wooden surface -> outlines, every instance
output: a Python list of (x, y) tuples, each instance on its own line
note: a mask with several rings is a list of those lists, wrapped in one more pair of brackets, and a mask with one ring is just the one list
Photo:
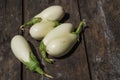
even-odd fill
[[(120, 0), (0, 0), (0, 80), (120, 80)], [(62, 21), (60, 22), (71, 22), (76, 28), (80, 21), (80, 20), (85, 19), (87, 24), (87, 27), (83, 32), (81, 36), (81, 41), (76, 44), (73, 49), (69, 52), (67, 56), (64, 57), (59, 59), (54, 59), (57, 61), (53, 64), (49, 64), (44, 61), (41, 57), (39, 50), (38, 52), (39, 41), (37, 41), (31, 38), (29, 34), (29, 28), (25, 29), (25, 33), (23, 35), (19, 30), (19, 26), (26, 22), (41, 11), (51, 5), (62, 5), (65, 10), (66, 14)], [(39, 62), (45, 67), (43, 69), (50, 74), (54, 76), (54, 78), (53, 79), (49, 79), (36, 73), (31, 72), (25, 68), (25, 66), (20, 63), (15, 57), (12, 52), (10, 46), (10, 42), (12, 38), (12, 37), (17, 34), (22, 34), (30, 43), (35, 55), (39, 57), (38, 58)]]

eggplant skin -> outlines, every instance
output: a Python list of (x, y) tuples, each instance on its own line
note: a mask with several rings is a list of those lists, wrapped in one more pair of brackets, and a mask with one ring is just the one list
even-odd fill
[(13, 37), (11, 41), (11, 48), (14, 54), (20, 61), (29, 62), (30, 60), (29, 56), (30, 57), (29, 55), (31, 54), (29, 53), (32, 52), (28, 43), (23, 36), (19, 35), (17, 35)]
[(60, 37), (58, 37), (50, 42), (46, 47), (46, 50), (49, 55), (56, 57), (60, 57), (64, 55), (69, 52), (74, 45), (77, 41), (77, 35), (69, 33), (69, 34), (64, 35)]
[(36, 17), (41, 17), (42, 19), (53, 20), (53, 21), (56, 20), (58, 21), (62, 19), (65, 14), (65, 12), (62, 6), (56, 5), (52, 6), (51, 6), (43, 10), (42, 12), (35, 16)]
[(44, 37), (43, 41), (45, 45), (46, 45), (50, 43), (50, 41), (54, 40), (55, 38), (61, 35), (65, 35), (64, 34), (73, 32), (74, 29), (72, 24), (70, 23), (64, 23), (58, 26), (52, 30)]
[(47, 34), (48, 33), (52, 30), (54, 29), (55, 23), (53, 22), (43, 20), (40, 22), (35, 24), (30, 28), (29, 32), (32, 38), (37, 39), (35, 40), (40, 40), (44, 38)]

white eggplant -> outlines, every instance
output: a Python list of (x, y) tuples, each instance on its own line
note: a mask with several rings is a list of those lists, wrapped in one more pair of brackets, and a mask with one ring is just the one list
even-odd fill
[(50, 55), (55, 57), (59, 57), (65, 55), (70, 49), (71, 51), (71, 49), (76, 42), (77, 42), (78, 36), (73, 34), (68, 34), (70, 33), (63, 35), (62, 35), (57, 38), (53, 39), (47, 46), (46, 44), (46, 52)]
[(50, 78), (51, 78), (53, 77), (49, 75), (43, 71), (40, 67), (36, 57), (34, 56), (32, 51), (28, 43), (23, 36), (19, 35), (17, 35), (13, 37), (11, 41), (11, 48), (13, 52), (17, 59), (18, 58), (25, 66), (26, 64), (26, 66), (29, 70), (38, 72), (39, 74), (44, 75)]
[(40, 18), (54, 21), (57, 20), (61, 20), (64, 15), (64, 11), (63, 7), (62, 7), (58, 5), (53, 5), (55, 6), (51, 6), (42, 11), (41, 13), (35, 16), (35, 18), (41, 17)]
[(51, 6), (45, 9), (41, 12), (35, 16), (29, 21), (21, 26), (20, 27), (21, 30), (24, 30), (24, 27), (33, 25), (33, 24), (43, 21), (41, 20), (45, 20), (56, 21), (54, 22), (61, 20), (65, 14), (63, 7), (58, 5), (53, 5), (55, 6)]
[(49, 42), (50, 44), (50, 41), (57, 37), (61, 35), (63, 35), (67, 33), (71, 33), (74, 29), (72, 24), (70, 23), (66, 23), (62, 24), (58, 26), (56, 26), (58, 27), (49, 32), (50, 33), (46, 35), (43, 40), (43, 41), (46, 46)]
[(30, 48), (30, 47), (26, 41), (22, 36), (18, 35), (16, 35), (16, 36), (12, 38), (11, 43), (11, 48), (14, 54), (20, 61), (29, 62), (30, 62), (30, 53), (32, 53), (31, 49)]
[(41, 40), (44, 36), (46, 36), (47, 33), (54, 29), (54, 27), (55, 27), (59, 24), (57, 22), (51, 21), (43, 20), (39, 23), (37, 23), (33, 25), (30, 29), (29, 34), (30, 32), (31, 37), (37, 40)]
[(63, 56), (72, 48), (79, 38), (79, 34), (81, 31), (82, 27), (84, 23), (83, 21), (81, 22), (80, 23), (76, 31), (74, 32), (72, 32), (73, 28), (73, 26), (71, 25), (64, 25), (69, 23), (64, 23), (60, 25), (47, 34), (46, 36), (41, 43), (39, 48), (42, 54), (42, 56), (47, 62), (52, 63), (53, 61), (54, 60), (50, 59), (46, 56), (46, 52), (50, 55), (54, 57), (59, 57)]

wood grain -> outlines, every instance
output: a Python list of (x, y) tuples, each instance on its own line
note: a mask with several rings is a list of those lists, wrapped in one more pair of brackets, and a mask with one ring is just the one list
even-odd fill
[(120, 58), (119, 60), (120, 54), (119, 56), (120, 50), (120, 26), (119, 28), (120, 22), (120, 0), (84, 0), (80, 0), (79, 3), (81, 14), (82, 18), (86, 19), (86, 20), (88, 27), (85, 31), (85, 38), (87, 55), (89, 60), (89, 64), (91, 73), (91, 79), (94, 80), (119, 80), (120, 78)]
[(44, 9), (52, 5), (60, 5), (64, 8), (66, 13), (65, 16), (60, 22), (71, 22), (75, 27), (76, 28), (81, 20), (85, 18), (88, 28), (85, 29), (80, 38), (80, 42), (76, 43), (76, 44), (72, 50), (66, 55), (60, 58), (55, 58), (56, 62), (53, 64), (49, 64), (44, 61), (41, 57), (41, 55), (39, 51), (38, 52), (39, 42), (30, 37), (29, 30), (30, 27), (26, 28), (24, 33), (23, 35), (29, 42), (34, 53), (37, 57), (39, 61), (41, 66), (47, 73), (48, 73), (55, 77), (51, 80), (120, 80), (120, 54), (119, 56), (120, 50), (120, 0), (0, 0), (0, 80), (49, 80), (51, 79), (49, 79), (36, 73), (32, 72), (25, 68), (25, 66), (21, 66), (21, 63), (16, 59), (11, 50), (10, 46), (10, 42), (13, 36), (17, 34), (21, 34), (21, 32), (19, 32), (19, 26), (23, 23), (28, 21), (29, 20)]
[(16, 59), (11, 50), (10, 46), (10, 42), (13, 36), (17, 34), (18, 34), (18, 28), (21, 24), (21, 22), (22, 18), (21, 20), (22, 12), (21, 14), (22, 9), (21, 0), (0, 0), (0, 80), (21, 80), (21, 67), (20, 62)]
[[(33, 45), (35, 54), (38, 56), (40, 63), (42, 62), (43, 67), (44, 65), (44, 70), (50, 74), (54, 76), (54, 79), (50, 79), (53, 80), (90, 80), (89, 77), (88, 65), (87, 64), (86, 56), (84, 46), (83, 39), (83, 37), (81, 42), (77, 43), (72, 51), (70, 51), (68, 55), (65, 56), (60, 59), (54, 59), (57, 61), (53, 64), (49, 64), (47, 63), (43, 60), (42, 59), (39, 50), (38, 52), (39, 41), (37, 41), (31, 38), (29, 34), (29, 29), (28, 27), (25, 31), (24, 35), (28, 40)], [(66, 14), (62, 21), (60, 22), (69, 22), (73, 23), (75, 27), (77, 27), (80, 21), (80, 17), (77, 4), (77, 1), (73, 0), (41, 0), (24, 0), (24, 18), (25, 22), (32, 18), (33, 16), (37, 14), (41, 11), (49, 6), (54, 5), (62, 5), (65, 10)], [(23, 71), (24, 75), (22, 76), (24, 77), (23, 80), (37, 80), (35, 79), (44, 80), (49, 80), (49, 79), (40, 75), (36, 73), (32, 73), (24, 68)]]

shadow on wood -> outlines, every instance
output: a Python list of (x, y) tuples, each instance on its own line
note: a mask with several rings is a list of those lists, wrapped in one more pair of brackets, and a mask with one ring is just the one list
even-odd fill
[(34, 55), (37, 59), (41, 68), (44, 69), (44, 65), (42, 64), (40, 59), (37, 57), (38, 55), (36, 50), (32, 43), (29, 41), (28, 42)]
[(64, 18), (63, 16), (62, 20), (60, 20), (60, 23), (63, 23), (69, 19), (70, 15), (69, 13), (65, 13)]

